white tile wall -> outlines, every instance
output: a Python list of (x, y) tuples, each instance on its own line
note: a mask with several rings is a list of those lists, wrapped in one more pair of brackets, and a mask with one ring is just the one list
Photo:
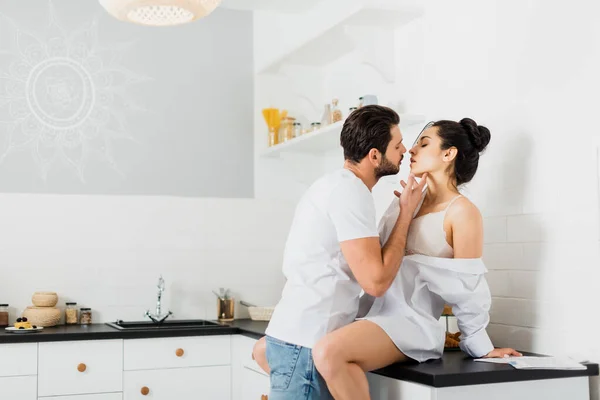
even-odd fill
[(538, 312), (542, 307), (539, 301), (528, 299), (524, 299), (501, 297), (494, 297), (492, 307), (490, 313), (490, 318), (492, 323), (507, 325), (514, 325), (522, 327), (537, 328), (541, 328), (541, 321), (538, 317)]
[(499, 243), (505, 243), (507, 240), (507, 230), (508, 232), (507, 217), (489, 217), (484, 219), (484, 243), (488, 244)]
[(518, 243), (493, 243), (484, 245), (483, 258), (486, 265), (489, 270), (510, 270), (529, 269), (524, 266), (523, 249), (524, 244)]
[(543, 226), (545, 222), (542, 214), (532, 214), (530, 215), (509, 216), (507, 219), (507, 241), (512, 243), (535, 242), (541, 242), (545, 241), (546, 231)]

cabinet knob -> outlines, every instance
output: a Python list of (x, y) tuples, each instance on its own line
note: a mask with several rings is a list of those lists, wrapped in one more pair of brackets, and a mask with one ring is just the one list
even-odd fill
[(144, 387), (141, 388), (141, 394), (145, 396), (149, 394), (150, 390), (149, 388), (144, 386)]
[(176, 356), (178, 357), (182, 357), (184, 354), (184, 350), (180, 348), (179, 347), (176, 351)]
[(77, 369), (79, 372), (83, 372), (86, 371), (86, 367), (87, 368), (85, 364), (84, 363), (80, 363), (77, 367)]
[(261, 400), (268, 400), (268, 396), (266, 395), (261, 395)]

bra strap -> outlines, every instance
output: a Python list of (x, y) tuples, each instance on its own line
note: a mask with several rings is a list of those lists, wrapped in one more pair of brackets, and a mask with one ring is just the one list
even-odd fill
[(447, 211), (449, 208), (458, 198), (463, 197), (462, 195), (459, 195), (457, 196), (451, 200), (444, 210), (445, 211)]

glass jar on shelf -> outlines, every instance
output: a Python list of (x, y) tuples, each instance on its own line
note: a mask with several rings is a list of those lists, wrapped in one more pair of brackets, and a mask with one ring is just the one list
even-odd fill
[(338, 103), (338, 99), (334, 99), (332, 100), (332, 104), (331, 115), (332, 115), (331, 119), (332, 123), (340, 122), (343, 118), (342, 112), (339, 108)]
[(0, 327), (7, 327), (9, 324), (9, 312), (8, 308), (9, 304), (0, 304)]
[(303, 131), (302, 126), (300, 122), (294, 122), (293, 125), (294, 137), (296, 137), (296, 138), (302, 135)]
[(282, 120), (281, 124), (280, 133), (280, 143), (288, 141), (294, 138), (294, 126), (295, 118), (291, 117), (287, 117)]
[(357, 107), (350, 107), (349, 110), (349, 114), (358, 109)]
[(279, 142), (278, 133), (276, 128), (274, 127), (269, 127), (268, 140), (268, 146), (270, 147), (278, 144)]
[(321, 127), (321, 123), (319, 122), (312, 122), (311, 125), (310, 132), (314, 132), (319, 130)]
[(77, 304), (76, 302), (67, 302), (66, 304), (65, 315), (65, 324), (68, 325), (74, 325), (78, 323), (78, 319)]
[(80, 325), (88, 325), (92, 323), (92, 313), (91, 308), (80, 308), (80, 314), (79, 319)]

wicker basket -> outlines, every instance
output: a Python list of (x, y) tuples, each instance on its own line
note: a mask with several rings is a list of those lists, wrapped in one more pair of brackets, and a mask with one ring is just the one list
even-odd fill
[(31, 306), (26, 308), (23, 312), (22, 316), (27, 318), (28, 321), (33, 325), (44, 327), (49, 327), (56, 326), (59, 322), (61, 317), (61, 313), (60, 309), (51, 307), (39, 307)]
[(274, 307), (248, 307), (249, 314), (251, 319), (257, 321), (269, 321), (274, 310)]
[(37, 307), (55, 307), (58, 301), (58, 295), (54, 292), (35, 292), (32, 297), (32, 304)]

